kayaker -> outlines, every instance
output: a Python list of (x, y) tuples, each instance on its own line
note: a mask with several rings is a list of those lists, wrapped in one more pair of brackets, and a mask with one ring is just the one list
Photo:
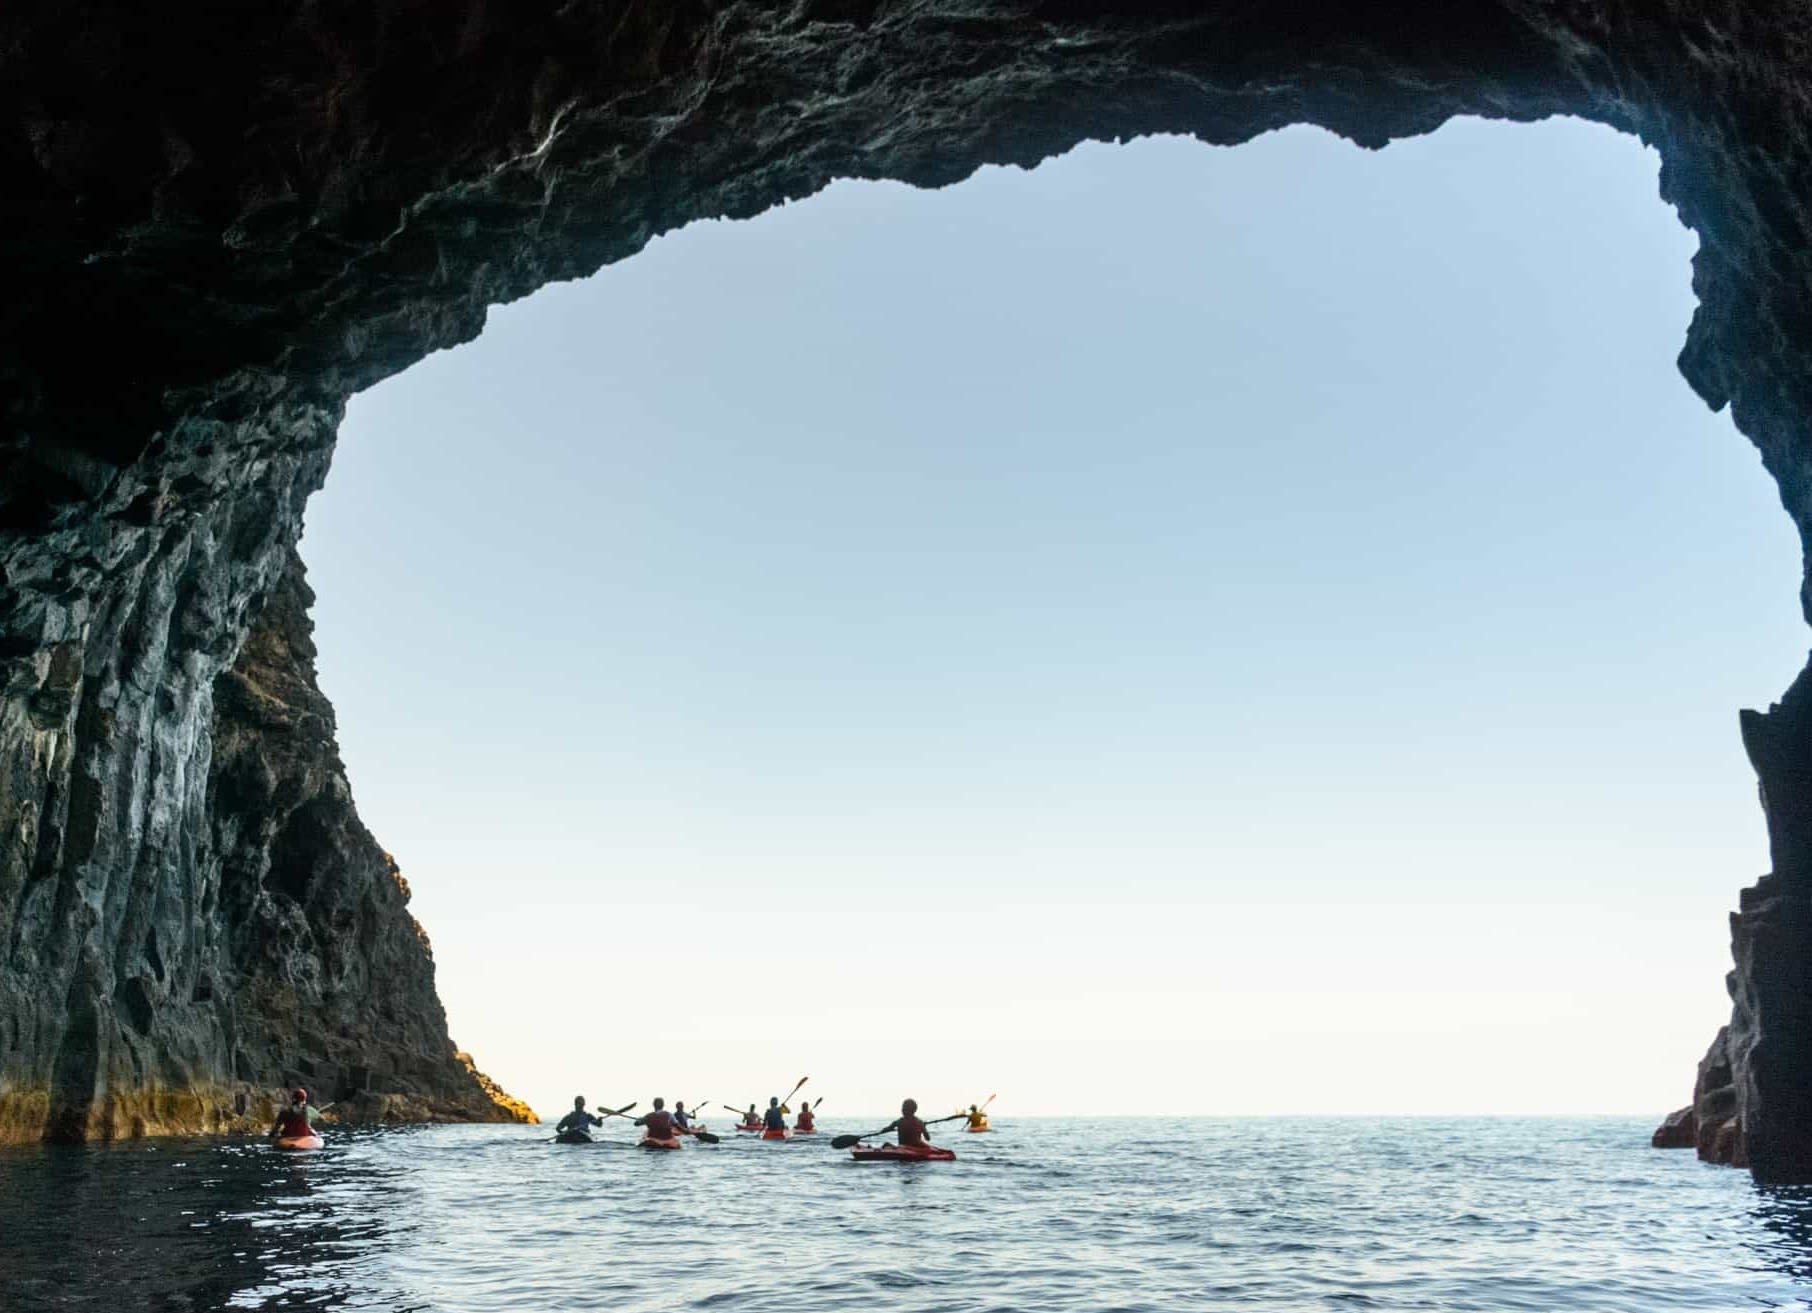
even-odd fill
[(897, 1141), (900, 1146), (911, 1148), (930, 1146), (926, 1124), (917, 1117), (918, 1107), (916, 1100), (908, 1098), (903, 1101), (901, 1108), (901, 1117), (882, 1130), (882, 1134), (892, 1131), (897, 1132)]
[(555, 1128), (557, 1134), (573, 1133), (584, 1134), (591, 1126), (601, 1126), (605, 1120), (586, 1111), (586, 1101), (583, 1095), (575, 1096), (573, 1110), (561, 1118)]
[(652, 1140), (666, 1140), (674, 1137), (674, 1119), (672, 1114), (664, 1110), (664, 1099), (657, 1097), (653, 1100), (652, 1111), (635, 1120), (634, 1124), (645, 1128), (645, 1138)]
[(683, 1101), (676, 1101), (671, 1115), (674, 1126), (682, 1132), (690, 1133), (692, 1128), (690, 1115), (686, 1111)]
[(815, 1133), (815, 1119), (812, 1104), (803, 1104), (795, 1123), (795, 1131), (802, 1133)]
[(786, 1130), (786, 1124), (784, 1116), (778, 1097), (771, 1097), (769, 1106), (764, 1116), (763, 1123), (766, 1130)]
[(760, 1128), (763, 1124), (763, 1119), (757, 1111), (755, 1103), (751, 1103), (743, 1117), (742, 1126), (752, 1129)]
[(974, 1130), (987, 1129), (989, 1125), (987, 1115), (976, 1105), (971, 1105), (967, 1114), (969, 1129)]
[(272, 1128), (268, 1135), (273, 1138), (304, 1137), (315, 1134), (315, 1127), (318, 1117), (318, 1110), (309, 1103), (306, 1089), (298, 1087), (292, 1091), (290, 1103), (278, 1111)]

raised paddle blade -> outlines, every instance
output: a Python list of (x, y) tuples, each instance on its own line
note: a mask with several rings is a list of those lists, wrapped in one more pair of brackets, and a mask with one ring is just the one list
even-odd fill
[(613, 1110), (606, 1109), (604, 1113), (605, 1117), (614, 1116), (622, 1116), (635, 1107), (639, 1101), (632, 1101), (630, 1105), (625, 1105), (621, 1108)]

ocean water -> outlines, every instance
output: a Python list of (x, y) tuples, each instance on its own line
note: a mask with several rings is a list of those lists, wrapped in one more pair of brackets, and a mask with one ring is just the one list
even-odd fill
[(626, 1124), (595, 1146), (553, 1146), (544, 1127), (457, 1127), (339, 1132), (319, 1155), (283, 1156), (256, 1142), (153, 1142), (105, 1148), (31, 1148), (0, 1151), (0, 1310), (326, 1309), (471, 1311), (670, 1310), (1126, 1311), (1143, 1310), (1720, 1310), (1812, 1307), (1812, 1191), (1756, 1188), (1745, 1174), (1646, 1148), (1649, 1123), (1626, 1120), (1399, 1119), (1001, 1120), (992, 1136), (948, 1135), (957, 1163), (865, 1166), (828, 1147), (829, 1136), (865, 1125), (826, 1121), (818, 1138), (773, 1145), (746, 1138), (659, 1155), (631, 1147)]

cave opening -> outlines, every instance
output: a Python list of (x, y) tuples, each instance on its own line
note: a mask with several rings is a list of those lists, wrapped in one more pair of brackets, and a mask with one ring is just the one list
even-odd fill
[[(1693, 240), (1655, 196), (1654, 156), (1606, 128), (1558, 119), (1527, 127), (1462, 121), (1372, 155), (1305, 128), (1222, 152), (1172, 138), (1084, 148), (1029, 173), (996, 169), (942, 193), (854, 183), (743, 224), (696, 224), (595, 277), (499, 311), (480, 341), (427, 361), (354, 402), (307, 534), (323, 673), (365, 819), (411, 875), (455, 1033), (540, 1106), (561, 1102), (559, 1016), (540, 1025), (534, 1004), (583, 986), (603, 950), (623, 980), (688, 982), (717, 999), (773, 978), (793, 1057), (886, 1072), (887, 1028), (986, 999), (1021, 1018), (1013, 1079), (1107, 1111), (1122, 1079), (1216, 1091), (1183, 1111), (1519, 1111), (1658, 1111), (1719, 1022), (1729, 889), (1768, 865), (1731, 713), (1788, 682), (1800, 642), (1793, 535), (1749, 446), (1678, 379)], [(773, 1037), (713, 1037), (708, 1067), (663, 1037), (628, 1035), (615, 1064), (686, 1083), (773, 1059)], [(994, 1037), (957, 1033), (928, 1079), (954, 1086), (1004, 1062)], [(848, 942), (849, 921), (890, 917), (902, 902), (937, 919), (938, 941)], [(1227, 1086), (1203, 1051), (1237, 1050), (1264, 1081)], [(1076, 1078), (1067, 1049), (1080, 1033), (1114, 1076)], [(1472, 1053), (1472, 1085), (1405, 1049)], [(638, 924), (683, 921), (683, 942)], [(881, 1082), (852, 1102), (886, 1106)]]

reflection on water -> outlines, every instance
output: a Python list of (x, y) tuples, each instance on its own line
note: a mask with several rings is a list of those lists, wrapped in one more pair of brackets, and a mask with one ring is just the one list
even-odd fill
[(958, 1164), (856, 1166), (820, 1139), (772, 1146), (751, 1140), (652, 1156), (622, 1142), (555, 1147), (537, 1127), (460, 1127), (340, 1133), (322, 1155), (283, 1156), (256, 1142), (163, 1141), (108, 1148), (33, 1148), (0, 1152), (0, 1310), (283, 1309), (481, 1310), (722, 1308), (790, 1310), (896, 1309), (1133, 1310), (1349, 1307), (1505, 1310), (1812, 1308), (1812, 1189), (1755, 1188), (1743, 1174), (1644, 1148), (1647, 1124), (1620, 1120), (1211, 1120), (1145, 1124), (1135, 1121), (1002, 1121), (992, 1137), (955, 1136)]
[(369, 1131), (342, 1135), (332, 1162), (276, 1153), (258, 1141), (158, 1141), (94, 1148), (54, 1146), (0, 1153), (0, 1309), (101, 1307), (175, 1309), (355, 1307), (358, 1254), (402, 1240), (407, 1221), (395, 1202), (407, 1192), (406, 1164), (397, 1153), (360, 1153), (360, 1143), (409, 1133)]
[(1747, 1241), (1760, 1262), (1812, 1288), (1812, 1186), (1756, 1186), (1752, 1214), (1759, 1227)]

